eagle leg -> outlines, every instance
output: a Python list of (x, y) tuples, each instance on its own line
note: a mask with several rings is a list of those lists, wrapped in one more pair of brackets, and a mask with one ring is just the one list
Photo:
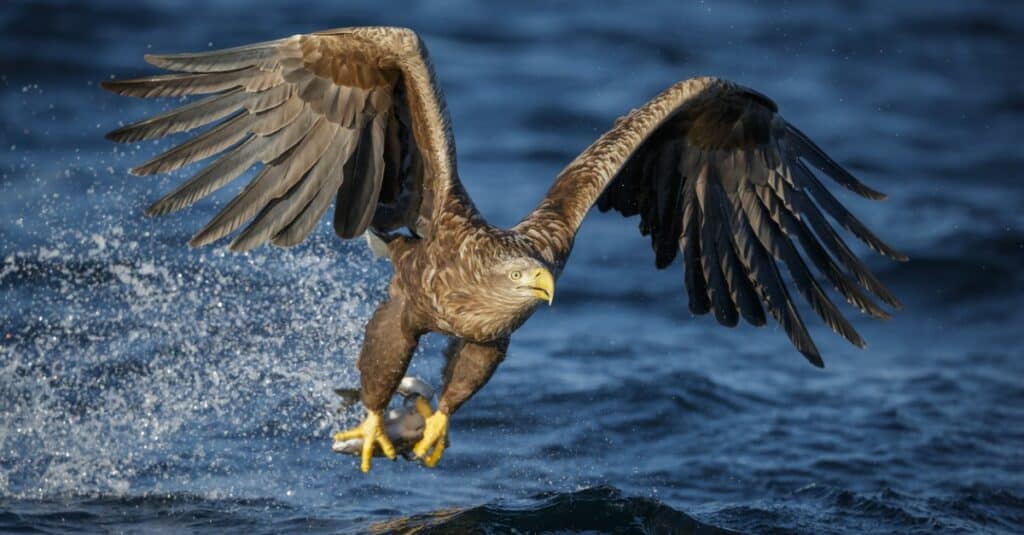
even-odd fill
[[(445, 353), (447, 360), (444, 372), (445, 383), (438, 405), (438, 410), (426, 418), (426, 424), (423, 437), (413, 448), (414, 455), (418, 458), (422, 458), (425, 465), (431, 468), (438, 463), (444, 451), (447, 437), (449, 416), (486, 384), (504, 358), (510, 341), (506, 338), (487, 343), (477, 343), (453, 337)], [(432, 447), (434, 448), (430, 456), (425, 457)]]
[(404, 300), (401, 296), (394, 296), (378, 307), (367, 325), (363, 345), (357, 365), (360, 371), (361, 399), (367, 410), (366, 419), (357, 427), (334, 435), (335, 442), (362, 437), (361, 469), (364, 473), (369, 471), (375, 447), (379, 445), (386, 458), (395, 459), (395, 450), (382, 425), (382, 415), (403, 377), (418, 341), (418, 333), (409, 327), (405, 313)]

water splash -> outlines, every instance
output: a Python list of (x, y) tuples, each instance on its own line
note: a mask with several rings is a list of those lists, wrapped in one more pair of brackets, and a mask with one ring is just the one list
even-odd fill
[[(0, 386), (0, 494), (27, 497), (97, 493), (118, 495), (173, 489), (188, 482), (189, 473), (223, 470), (228, 463), (219, 444), (196, 438), (285, 437), (295, 441), (324, 437), (335, 422), (332, 387), (354, 383), (354, 363), (363, 324), (383, 289), (385, 265), (372, 262), (359, 244), (345, 246), (320, 233), (310, 246), (293, 251), (267, 250), (242, 257), (209, 250), (190, 252), (166, 244), (132, 242), (121, 225), (64, 232), (60, 239), (28, 251), (8, 254), (0, 266), (0, 289), (5, 295)], [(240, 441), (231, 445), (231, 457), (262, 454), (236, 450)]]

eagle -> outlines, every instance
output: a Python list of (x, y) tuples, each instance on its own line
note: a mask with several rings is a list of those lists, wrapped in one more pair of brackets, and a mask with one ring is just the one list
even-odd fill
[(428, 467), (437, 465), (445, 449), (450, 417), (487, 382), (505, 357), (512, 335), (542, 303), (551, 304), (581, 224), (591, 208), (639, 217), (639, 233), (650, 238), (657, 269), (668, 268), (680, 252), (689, 309), (693, 314), (713, 313), (719, 324), (763, 326), (770, 314), (805, 358), (818, 368), (824, 364), (790, 293), (794, 287), (829, 328), (860, 348), (865, 342), (824, 291), (826, 282), (852, 306), (875, 318), (886, 318), (901, 305), (837, 234), (836, 224), (882, 255), (904, 262), (906, 257), (882, 241), (839, 202), (820, 180), (824, 176), (862, 197), (877, 200), (886, 196), (864, 185), (779, 114), (777, 104), (759, 92), (724, 79), (703, 76), (678, 82), (621, 118), (559, 173), (540, 204), (511, 229), (489, 225), (460, 183), (450, 117), (424, 42), (412, 29), (392, 27), (355, 27), (329, 30), (216, 51), (144, 56), (148, 63), (174, 73), (103, 82), (102, 87), (117, 94), (141, 98), (207, 96), (106, 134), (111, 141), (133, 143), (210, 126), (198, 134), (131, 170), (136, 176), (167, 173), (204, 159), (210, 163), (146, 209), (148, 216), (161, 216), (186, 208), (256, 167), (250, 181), (188, 243), (200, 247), (231, 235), (230, 250), (246, 252), (266, 243), (286, 248), (303, 242), (334, 201), (333, 229), (342, 240), (363, 236), (393, 267), (387, 296), (368, 320), (357, 366), (366, 418), (355, 428), (335, 434), (336, 441), (362, 437), (361, 470), (367, 472), (376, 449), (393, 459), (396, 449), (382, 428), (382, 414), (404, 375), (422, 335), (432, 332), (448, 336), (443, 388), (436, 407), (426, 409), (424, 433), (412, 453)]

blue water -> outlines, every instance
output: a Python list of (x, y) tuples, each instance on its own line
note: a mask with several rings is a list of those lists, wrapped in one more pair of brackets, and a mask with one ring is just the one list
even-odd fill
[[(1021, 123), (1024, 118), (1024, 7), (1004, 1), (682, 2), (585, 2), (574, 8), (553, 3), (389, 2), (232, 2), (5, 1), (0, 17), (0, 531), (78, 529), (120, 531), (430, 531), (529, 532), (545, 530), (857, 533), (926, 532), (1020, 532), (1024, 523), (1024, 179)], [(263, 249), (242, 257), (214, 248), (188, 250), (184, 242), (232, 192), (169, 219), (144, 219), (141, 209), (183, 177), (135, 178), (125, 172), (168, 143), (112, 146), (101, 133), (171, 105), (107, 96), (96, 87), (100, 80), (147, 73), (141, 54), (220, 48), (318, 29), (365, 24), (409, 25), (422, 33), (432, 53), (453, 114), (462, 178), (482, 211), (496, 224), (512, 224), (536, 203), (557, 171), (621, 115), (677, 80), (706, 73), (728, 77), (772, 96), (785, 116), (890, 200), (874, 204), (834, 190), (858, 215), (913, 259), (901, 266), (870, 255), (867, 261), (907, 306), (888, 323), (851, 314), (870, 347), (857, 351), (815, 321), (813, 331), (827, 363), (824, 371), (808, 366), (777, 327), (727, 329), (688, 313), (679, 265), (659, 273), (634, 221), (596, 213), (586, 222), (552, 308), (540, 311), (514, 338), (509, 356), (489, 385), (452, 420), (451, 447), (437, 470), (379, 460), (370, 475), (359, 474), (355, 460), (329, 452), (331, 432), (359, 421), (357, 409), (341, 409), (331, 389), (359, 383), (354, 364), (366, 318), (383, 296), (387, 264), (371, 258), (362, 242), (340, 243), (324, 223), (309, 243), (292, 250)], [(413, 371), (437, 384), (444, 340), (434, 337), (415, 358)]]

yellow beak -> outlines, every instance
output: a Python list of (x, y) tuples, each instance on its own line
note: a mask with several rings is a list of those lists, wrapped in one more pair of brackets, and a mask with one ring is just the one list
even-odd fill
[(547, 302), (549, 306), (552, 304), (555, 290), (554, 278), (550, 271), (544, 268), (538, 268), (533, 273), (532, 279), (528, 285), (533, 295), (540, 300)]

